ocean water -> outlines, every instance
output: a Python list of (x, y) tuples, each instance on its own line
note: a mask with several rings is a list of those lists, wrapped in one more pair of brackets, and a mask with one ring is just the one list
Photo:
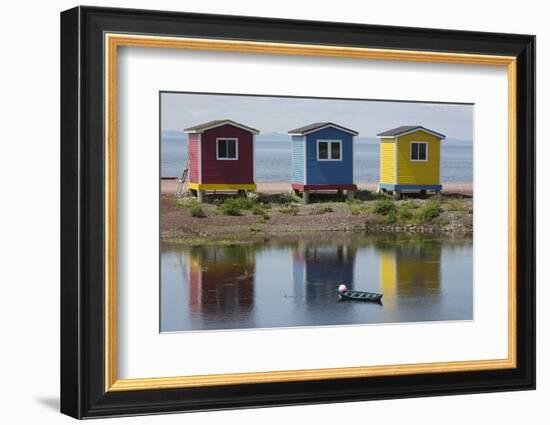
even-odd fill
[[(280, 141), (257, 141), (256, 148), (256, 182), (277, 182), (290, 180), (291, 161), (290, 152), (290, 142)], [(441, 155), (441, 182), (471, 182), (473, 178), (473, 146), (469, 144), (447, 143), (443, 141)], [(173, 177), (180, 176), (185, 166), (187, 155), (187, 139), (169, 138), (163, 138), (161, 142), (161, 176), (166, 177)], [(377, 143), (369, 143), (361, 141), (356, 144), (356, 181), (361, 182), (377, 182), (379, 178), (379, 147)]]

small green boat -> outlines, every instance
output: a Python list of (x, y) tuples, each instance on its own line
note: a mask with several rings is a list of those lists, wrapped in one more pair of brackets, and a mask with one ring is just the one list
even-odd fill
[(382, 294), (374, 293), (362, 291), (347, 290), (343, 291), (338, 289), (338, 295), (343, 299), (349, 300), (360, 301), (381, 302)]

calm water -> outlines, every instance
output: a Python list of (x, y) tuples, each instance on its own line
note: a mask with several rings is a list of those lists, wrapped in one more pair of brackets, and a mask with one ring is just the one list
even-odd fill
[[(256, 246), (206, 247), (180, 247), (166, 244), (161, 247), (161, 332), (177, 331), (281, 327), (453, 320), (471, 320), (473, 312), (473, 263), (471, 239), (456, 239), (437, 237), (423, 239), (407, 236), (344, 236), (334, 236), (331, 241), (297, 240), (289, 242)], [(339, 301), (336, 292), (337, 284), (345, 282), (349, 288), (384, 293), (382, 304), (344, 301)]]
[[(257, 167), (256, 178), (257, 182), (280, 181), (289, 181), (291, 168), (290, 143), (282, 141), (271, 142), (267, 141), (261, 141), (256, 144), (256, 159)], [(441, 156), (442, 160), (441, 175), (442, 182), (471, 182), (473, 178), (473, 150), (472, 145), (462, 145), (443, 142)], [(162, 139), (161, 159), (162, 177), (171, 177), (180, 176), (185, 165), (187, 157), (187, 143), (185, 139), (166, 138)], [(376, 182), (379, 178), (379, 147), (377, 143), (358, 142), (356, 146), (356, 180), (362, 182)]]

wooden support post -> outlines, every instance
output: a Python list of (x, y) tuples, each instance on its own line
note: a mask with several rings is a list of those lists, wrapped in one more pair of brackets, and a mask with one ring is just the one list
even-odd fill
[(350, 200), (354, 198), (354, 193), (356, 192), (352, 190), (348, 190), (346, 191), (347, 199)]
[(201, 203), (203, 203), (205, 199), (205, 191), (203, 190), (198, 190), (197, 193), (197, 201)]
[(394, 190), (393, 192), (393, 196), (395, 200), (397, 200), (401, 199), (401, 191), (397, 190)]
[(302, 196), (303, 202), (304, 204), (308, 204), (309, 202), (309, 192), (305, 190), (304, 189)]

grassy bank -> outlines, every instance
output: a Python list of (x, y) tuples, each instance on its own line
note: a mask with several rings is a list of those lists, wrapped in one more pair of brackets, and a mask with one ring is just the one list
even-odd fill
[(333, 196), (314, 195), (310, 204), (304, 206), (299, 198), (284, 194), (257, 194), (247, 197), (215, 196), (209, 198), (207, 203), (199, 203), (192, 198), (177, 199), (171, 195), (161, 195), (161, 232), (163, 240), (196, 245), (211, 243), (247, 243), (296, 233), (337, 232), (400, 232), (419, 233), (423, 232), (462, 233), (467, 234), (472, 232), (472, 199), (454, 196), (444, 196), (440, 199), (411, 197), (398, 201), (366, 191), (359, 191), (355, 199), (347, 200)]

